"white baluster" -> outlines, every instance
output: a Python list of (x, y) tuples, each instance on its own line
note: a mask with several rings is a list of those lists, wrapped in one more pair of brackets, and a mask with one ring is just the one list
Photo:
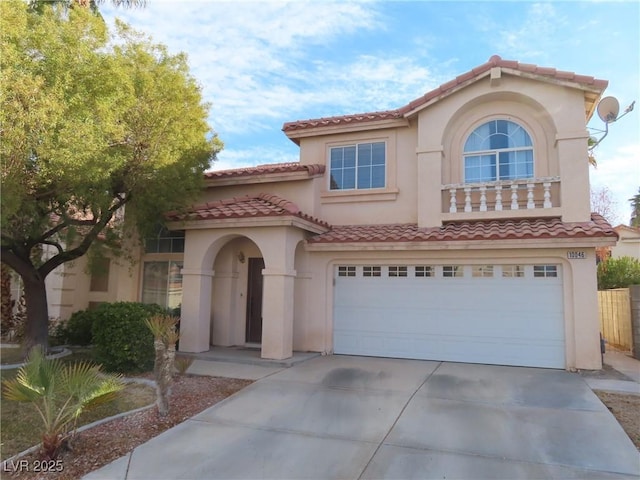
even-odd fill
[(455, 188), (451, 188), (450, 190), (449, 188), (450, 198), (450, 207), (449, 212), (452, 213), (457, 213), (457, 209), (456, 198), (457, 189)]
[(503, 210), (502, 201), (502, 186), (500, 185), (496, 185), (495, 188), (496, 193), (495, 196), (495, 208), (494, 206), (495, 211), (501, 211)]
[(479, 210), (483, 212), (487, 212), (486, 193), (486, 186), (481, 186), (480, 189), (480, 205)]
[(511, 210), (517, 210), (519, 209), (518, 200), (518, 185), (516, 184), (512, 184), (511, 187)]
[(535, 185), (532, 183), (527, 183), (527, 209), (535, 209), (534, 196), (533, 190)]
[(552, 208), (551, 194), (550, 190), (551, 184), (550, 182), (545, 182), (543, 183), (544, 193), (544, 202), (543, 207), (546, 208)]
[(464, 188), (465, 196), (465, 204), (464, 211), (467, 212), (472, 212), (471, 199), (471, 187), (466, 187)]

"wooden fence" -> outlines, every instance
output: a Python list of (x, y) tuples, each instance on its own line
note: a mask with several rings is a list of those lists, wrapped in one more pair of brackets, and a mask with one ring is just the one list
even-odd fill
[(598, 293), (599, 312), (601, 332), (607, 343), (619, 349), (626, 351), (631, 351), (633, 346), (631, 322), (631, 312), (630, 295), (628, 287), (621, 289), (616, 289), (600, 291)]

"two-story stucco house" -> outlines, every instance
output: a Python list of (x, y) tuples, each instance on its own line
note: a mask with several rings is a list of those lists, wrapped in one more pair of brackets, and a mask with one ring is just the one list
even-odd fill
[(300, 161), (208, 173), (201, 203), (192, 207), (187, 214), (168, 213), (169, 229), (147, 244), (138, 269), (125, 275), (124, 269), (103, 284), (103, 292), (86, 292), (87, 301), (126, 299), (181, 306), (181, 351), (204, 352), (211, 346), (260, 345), (263, 358), (285, 359), (295, 350), (345, 354), (559, 368), (597, 369), (601, 367), (596, 281), (595, 247), (615, 245), (617, 235), (603, 218), (590, 212), (586, 124), (608, 82), (587, 76), (494, 58), (398, 109), (285, 123), (282, 131), (300, 147)]

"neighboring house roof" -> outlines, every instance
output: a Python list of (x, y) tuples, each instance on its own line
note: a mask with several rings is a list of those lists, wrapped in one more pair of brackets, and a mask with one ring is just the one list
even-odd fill
[(369, 225), (356, 225), (334, 226), (328, 231), (310, 238), (308, 243), (329, 243), (400, 242), (433, 241), (505, 240), (518, 239), (598, 238), (605, 237), (617, 238), (617, 234), (601, 215), (592, 214), (592, 222), (564, 223), (559, 218), (545, 219), (536, 219), (451, 222), (439, 227), (421, 229), (415, 224)]
[(169, 221), (189, 221), (235, 219), (263, 217), (292, 216), (298, 217), (326, 228), (330, 227), (327, 223), (304, 213), (292, 202), (272, 194), (261, 193), (256, 196), (246, 196), (214, 201), (190, 207), (185, 211), (175, 211), (167, 213), (166, 216)]
[(323, 174), (325, 170), (325, 165), (318, 164), (304, 165), (297, 162), (267, 164), (250, 167), (206, 172), (204, 178), (209, 179), (243, 177), (249, 177), (258, 175), (279, 174), (283, 173), (302, 172), (306, 171), (309, 176), (313, 176), (319, 174)]
[(500, 68), (507, 73), (527, 77), (550, 80), (585, 89), (585, 103), (588, 119), (595, 109), (595, 103), (601, 92), (608, 86), (608, 81), (597, 79), (591, 76), (580, 75), (573, 72), (565, 71), (529, 64), (525, 64), (510, 60), (503, 60), (499, 55), (494, 55), (485, 63), (428, 92), (421, 97), (398, 109), (374, 112), (295, 121), (284, 123), (282, 130), (288, 134), (307, 129), (361, 123), (393, 119), (398, 119), (408, 116), (427, 104), (442, 98), (488, 74), (492, 68)]
[(622, 224), (615, 226), (614, 230), (618, 233), (621, 238), (624, 237), (635, 238), (640, 236), (640, 228), (636, 227), (629, 226)]

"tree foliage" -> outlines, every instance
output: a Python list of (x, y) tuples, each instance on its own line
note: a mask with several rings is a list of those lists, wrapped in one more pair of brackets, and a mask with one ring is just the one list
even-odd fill
[(591, 188), (590, 195), (591, 211), (602, 215), (610, 224), (618, 224), (618, 218), (616, 212), (617, 204), (610, 189), (605, 186), (600, 188)]
[[(20, 274), (23, 279), (27, 306), (26, 346), (37, 343), (46, 345), (47, 312), (44, 279), (55, 267), (84, 255), (90, 248), (107, 247), (117, 251), (129, 225), (144, 234), (161, 219), (162, 212), (177, 209), (192, 201), (201, 189), (204, 172), (222, 145), (207, 124), (208, 105), (203, 102), (199, 86), (189, 72), (185, 54), (174, 55), (121, 23), (111, 35), (102, 20), (85, 8), (65, 8), (56, 3), (35, 14), (23, 0), (0, 1), (0, 67), (2, 71), (0, 90), (0, 142), (2, 203), (0, 215), (2, 236), (2, 260)], [(120, 221), (126, 204), (127, 222)]]
[(640, 285), (640, 260), (627, 256), (617, 258), (611, 257), (599, 263), (597, 270), (597, 275), (598, 289), (602, 290), (618, 288), (626, 288), (632, 285)]
[(142, 372), (150, 370), (154, 364), (154, 337), (145, 322), (148, 318), (166, 313), (163, 308), (154, 304), (145, 304), (134, 302), (103, 303), (97, 308), (92, 327), (92, 334), (94, 345), (93, 354), (96, 361), (103, 365), (106, 370), (125, 373), (132, 372)]
[[(99, 6), (105, 3), (105, 0), (28, 0), (28, 4), (31, 10), (40, 13), (44, 11), (47, 6), (57, 5), (67, 8), (72, 8), (77, 7), (90, 9), (94, 13), (99, 14)], [(110, 3), (117, 7), (125, 7), (129, 8), (134, 7), (141, 7), (146, 4), (146, 0), (111, 0)]]
[(630, 226), (635, 227), (640, 227), (640, 187), (638, 193), (628, 200), (631, 204), (632, 211), (630, 221)]

